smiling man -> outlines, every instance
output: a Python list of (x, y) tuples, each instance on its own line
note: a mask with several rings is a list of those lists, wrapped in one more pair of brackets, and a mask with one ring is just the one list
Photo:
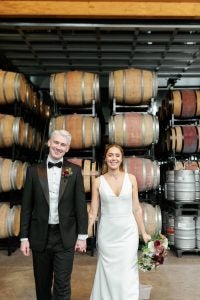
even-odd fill
[(83, 180), (80, 167), (62, 159), (69, 150), (71, 141), (71, 137), (70, 133), (64, 130), (55, 130), (51, 135), (48, 141), (49, 153), (47, 160), (44, 163), (28, 167), (22, 202), (21, 217), (21, 230), (20, 234), (21, 240), (21, 252), (26, 256), (30, 256), (30, 249), (32, 250), (34, 274), (35, 280), (37, 300), (71, 300), (71, 289), (70, 285), (71, 275), (73, 265), (74, 251), (86, 252), (87, 226), (87, 212)]

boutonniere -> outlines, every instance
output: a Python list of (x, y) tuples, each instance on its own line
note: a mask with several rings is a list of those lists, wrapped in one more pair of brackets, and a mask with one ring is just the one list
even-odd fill
[(72, 169), (71, 167), (67, 167), (63, 169), (62, 174), (62, 178), (66, 179), (67, 178), (73, 174)]

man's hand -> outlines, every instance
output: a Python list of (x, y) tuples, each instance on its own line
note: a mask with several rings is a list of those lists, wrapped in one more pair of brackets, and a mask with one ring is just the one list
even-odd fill
[(23, 254), (23, 255), (28, 256), (30, 256), (30, 245), (28, 240), (24, 240), (26, 241), (21, 241), (21, 244), (20, 249)]
[(87, 248), (86, 240), (80, 240), (78, 239), (75, 246), (75, 251), (81, 252), (82, 253), (86, 252), (86, 246)]

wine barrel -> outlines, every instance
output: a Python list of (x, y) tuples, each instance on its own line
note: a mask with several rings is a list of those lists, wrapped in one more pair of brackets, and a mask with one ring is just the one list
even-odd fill
[(26, 148), (31, 149), (33, 145), (33, 134), (32, 130), (33, 130), (32, 126), (28, 123), (25, 123), (24, 126), (24, 139), (23, 144)]
[(34, 92), (32, 86), (29, 84), (27, 84), (26, 88), (26, 92), (25, 105), (31, 109), (32, 111), (34, 103), (34, 97), (33, 99)]
[(9, 159), (0, 158), (0, 192), (6, 192), (12, 190), (19, 190), (22, 188), (23, 184), (23, 166), (21, 162), (16, 160), (16, 161), (13, 162)]
[(80, 166), (82, 168), (82, 172), (84, 184), (84, 188), (85, 192), (91, 192), (92, 187), (92, 183), (95, 178), (95, 177), (100, 175), (100, 173), (98, 169), (97, 163), (90, 160), (78, 158), (69, 158), (68, 161), (69, 161)]
[(100, 142), (100, 129), (99, 118), (85, 115), (72, 114), (74, 115), (63, 115), (56, 118), (51, 118), (49, 126), (49, 132), (50, 134), (53, 130), (60, 129), (64, 129), (68, 130), (71, 134), (72, 136), (71, 149), (82, 149), (89, 148), (93, 146), (98, 146)]
[(1, 202), (0, 205), (0, 238), (7, 238), (9, 236), (8, 232), (7, 219), (9, 214), (10, 208), (10, 204), (6, 202)]
[(169, 101), (170, 110), (172, 114), (176, 117), (181, 118), (188, 118), (200, 116), (200, 91), (196, 90), (177, 90), (175, 91), (171, 91), (169, 95), (170, 100)]
[(157, 205), (155, 206), (152, 205), (144, 202), (142, 202), (141, 205), (143, 213), (143, 219), (146, 231), (148, 233), (152, 236), (156, 234), (157, 234), (161, 233), (162, 225), (162, 218), (160, 206)]
[(144, 147), (149, 146), (153, 143), (157, 143), (159, 135), (159, 125), (157, 117), (147, 113), (134, 113), (124, 113), (110, 117), (109, 124), (109, 143), (117, 143), (122, 146), (129, 147)]
[(63, 73), (52, 74), (50, 78), (50, 92), (51, 98), (61, 104), (69, 106), (83, 106), (91, 104), (93, 100), (99, 101), (99, 77), (97, 74), (85, 72), (77, 71), (71, 71)]
[(156, 73), (148, 70), (130, 68), (130, 69), (119, 70), (115, 71), (109, 73), (109, 97), (111, 100), (115, 99), (117, 103), (129, 104), (134, 105), (140, 105), (145, 103), (149, 103), (152, 98), (156, 97), (157, 93), (157, 77)]
[(26, 98), (26, 81), (24, 75), (20, 74), (21, 73), (9, 72), (1, 70), (0, 71), (0, 104), (9, 104), (14, 102), (15, 100), (25, 102)]
[(169, 151), (173, 151), (179, 153), (193, 153), (200, 152), (200, 126), (192, 125), (184, 125), (180, 126), (175, 126), (174, 128), (170, 128), (167, 130), (166, 137), (167, 150)]
[(14, 205), (10, 210), (8, 215), (7, 220), (8, 236), (12, 237), (13, 236), (18, 236), (20, 232), (20, 218), (21, 206), (19, 205)]
[(125, 171), (134, 175), (135, 175), (137, 182), (138, 186), (138, 190), (139, 192), (152, 190), (157, 189), (160, 183), (160, 169), (157, 161), (152, 161), (149, 159), (134, 157), (125, 157), (124, 161), (124, 165)]
[(14, 116), (10, 115), (6, 115), (0, 114), (0, 147), (9, 147), (13, 145), (14, 143), (20, 145), (24, 144), (23, 143), (24, 137), (24, 122), (22, 118), (18, 117), (15, 118)]

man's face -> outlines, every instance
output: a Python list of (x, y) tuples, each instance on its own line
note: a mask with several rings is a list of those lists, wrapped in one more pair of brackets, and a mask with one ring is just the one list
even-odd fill
[(49, 154), (52, 159), (57, 160), (61, 159), (65, 154), (65, 153), (69, 151), (69, 146), (66, 141), (66, 138), (65, 138), (58, 134), (53, 136), (48, 140)]

